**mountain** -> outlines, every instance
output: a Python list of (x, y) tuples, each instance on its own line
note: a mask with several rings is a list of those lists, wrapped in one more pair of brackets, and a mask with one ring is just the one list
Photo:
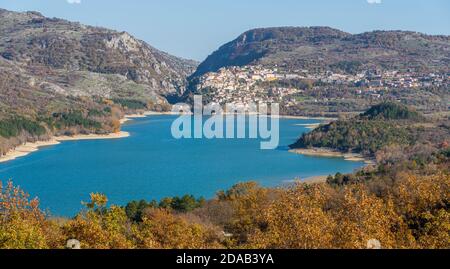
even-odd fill
[(222, 46), (199, 65), (193, 77), (197, 77), (209, 72), (217, 72), (221, 67), (252, 65), (262, 65), (268, 67), (276, 66), (291, 69), (302, 69), (322, 71), (326, 70), (350, 72), (366, 69), (406, 69), (447, 71), (450, 63), (450, 36), (432, 36), (414, 32), (400, 31), (377, 31), (353, 35), (345, 32), (327, 27), (279, 27), (277, 28), (264, 28), (247, 31), (234, 40)]
[(120, 120), (124, 114), (147, 110), (170, 110), (166, 97), (181, 94), (185, 91), (187, 78), (196, 68), (196, 62), (175, 57), (160, 51), (124, 32), (119, 32), (103, 28), (87, 26), (82, 24), (54, 18), (47, 18), (36, 12), (19, 13), (0, 9), (0, 157), (10, 150), (23, 143), (49, 139), (51, 136), (95, 133), (100, 134), (120, 131)]
[[(81, 85), (89, 76), (98, 76), (100, 81), (108, 80), (109, 76), (103, 75), (113, 75), (120, 76), (124, 80), (128, 80), (143, 85), (145, 93), (150, 94), (169, 95), (183, 92), (186, 84), (186, 77), (195, 70), (196, 62), (175, 57), (154, 48), (142, 41), (137, 39), (125, 32), (119, 32), (103, 28), (88, 26), (77, 23), (55, 18), (47, 18), (36, 12), (18, 13), (0, 9), (0, 56), (8, 60), (22, 64), (24, 68), (46, 68), (58, 71), (63, 71), (69, 76), (74, 76), (70, 82), (63, 78), (63, 82), (77, 93), (88, 90)], [(95, 92), (95, 87), (90, 87), (88, 95), (98, 94), (103, 96), (104, 92)]]

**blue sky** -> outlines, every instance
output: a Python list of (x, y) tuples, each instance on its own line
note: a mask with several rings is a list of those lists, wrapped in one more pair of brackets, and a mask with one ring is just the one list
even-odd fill
[(410, 30), (433, 34), (450, 34), (450, 1), (446, 0), (282, 0), (116, 0), (0, 0), (0, 7), (17, 11), (37, 10), (49, 17), (57, 17), (92, 25), (102, 26), (128, 32), (162, 50), (181, 57), (202, 60), (225, 42), (230, 41), (246, 30), (253, 28), (276, 26), (329, 26), (353, 33), (358, 33), (374, 30)]

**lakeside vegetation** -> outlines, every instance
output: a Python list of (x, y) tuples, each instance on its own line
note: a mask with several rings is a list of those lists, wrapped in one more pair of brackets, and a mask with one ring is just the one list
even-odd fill
[(301, 148), (328, 148), (347, 153), (348, 152), (360, 153), (366, 156), (373, 157), (379, 152), (389, 151), (389, 148), (402, 147), (406, 149), (417, 145), (419, 147), (429, 146), (438, 149), (445, 145), (448, 140), (448, 136), (450, 124), (448, 119), (438, 119), (426, 118), (418, 113), (400, 104), (387, 102), (374, 106), (364, 113), (356, 117), (342, 120), (323, 125), (309, 133), (304, 134), (297, 142), (290, 146), (292, 149)]
[[(300, 182), (280, 188), (263, 188), (255, 182), (240, 183), (227, 190), (219, 191), (214, 199), (207, 200), (189, 195), (165, 198), (160, 201), (132, 201), (124, 206), (109, 205), (107, 196), (99, 193), (92, 193), (90, 202), (84, 203), (85, 209), (72, 219), (52, 218), (48, 212), (41, 212), (38, 199), (32, 199), (22, 190), (14, 186), (12, 182), (0, 186), (0, 248), (64, 248), (68, 239), (79, 239), (82, 248), (106, 249), (123, 248), (205, 249), (214, 248), (238, 249), (245, 248), (279, 249), (352, 248), (360, 249), (367, 248), (370, 240), (378, 240), (383, 248), (450, 248), (450, 148), (448, 142), (449, 132), (441, 132), (441, 128), (447, 128), (443, 122), (437, 121), (427, 127), (414, 125), (420, 134), (405, 125), (422, 124), (423, 116), (397, 104), (381, 104), (358, 116), (358, 120), (348, 120), (344, 126), (371, 126), (371, 122), (385, 122), (404, 130), (406, 137), (411, 137), (410, 141), (404, 142), (400, 140), (379, 141), (380, 145), (372, 148), (377, 164), (368, 166), (352, 174), (329, 176), (326, 182), (309, 184)], [(381, 126), (368, 136), (378, 138), (387, 136), (378, 133), (393, 131)], [(326, 131), (322, 127), (311, 133)], [(431, 132), (433, 139), (426, 138)]]
[(29, 134), (38, 136), (42, 135), (46, 133), (46, 129), (42, 126), (36, 122), (22, 117), (15, 117), (1, 121), (0, 122), (0, 136), (7, 138), (18, 136), (22, 131), (28, 132)]
[(40, 115), (20, 115), (13, 113), (0, 117), (0, 157), (16, 147), (27, 142), (45, 141), (56, 135), (98, 134), (106, 134), (120, 131), (120, 125), (119, 120), (122, 114), (117, 108), (113, 108), (109, 108), (109, 114), (105, 109), (99, 110), (95, 108), (83, 110), (69, 110), (62, 112), (49, 113), (47, 112)]
[(85, 204), (86, 208), (72, 219), (53, 219), (38, 209), (38, 199), (32, 199), (10, 182), (0, 188), (0, 248), (64, 248), (66, 240), (75, 239), (80, 240), (82, 248), (108, 249), (113, 248), (232, 248), (366, 248), (369, 239), (379, 240), (383, 248), (450, 248), (450, 222), (449, 199), (450, 179), (449, 162), (450, 154), (448, 149), (432, 156), (428, 162), (421, 165), (408, 160), (389, 166), (380, 166), (373, 170), (351, 175), (330, 177), (327, 183), (310, 184), (298, 183), (290, 187), (273, 189), (262, 188), (255, 182), (241, 183), (226, 191), (219, 192), (214, 199), (199, 203), (193, 197), (177, 198), (186, 205), (179, 208), (166, 207), (155, 202), (133, 202), (124, 207), (107, 205), (107, 197), (101, 194), (91, 194), (91, 201)]
[(72, 136), (80, 134), (107, 134), (120, 132), (121, 127), (120, 120), (126, 114), (135, 114), (150, 110), (155, 111), (168, 111), (168, 105), (155, 103), (150, 101), (146, 102), (132, 99), (113, 99), (113, 100), (97, 97), (93, 98), (89, 97), (73, 99), (77, 102), (74, 106), (69, 106), (65, 104), (61, 107), (43, 107), (38, 110), (35, 108), (21, 108), (16, 111), (12, 110), (5, 112), (0, 111), (0, 157), (4, 155), (9, 151), (27, 142), (45, 141), (50, 139), (53, 136)]

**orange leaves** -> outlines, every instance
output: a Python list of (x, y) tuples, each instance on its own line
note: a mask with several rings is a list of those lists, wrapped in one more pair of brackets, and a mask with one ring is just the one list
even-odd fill
[(289, 188), (266, 189), (253, 182), (238, 184), (225, 192), (220, 192), (217, 199), (208, 202), (201, 208), (186, 214), (178, 214), (166, 209), (146, 209), (143, 213), (142, 222), (134, 222), (127, 217), (124, 208), (115, 206), (107, 207), (107, 196), (97, 193), (91, 194), (91, 201), (85, 204), (87, 208), (76, 217), (61, 224), (48, 220), (38, 208), (38, 200), (29, 200), (29, 196), (9, 182), (6, 186), (0, 185), (0, 248), (62, 248), (68, 239), (79, 239), (82, 248), (164, 248), (168, 249), (197, 248), (308, 248), (366, 248), (369, 242), (380, 242), (382, 248), (450, 248), (450, 213), (448, 208), (450, 195), (450, 176), (447, 172), (437, 171), (422, 175), (411, 171), (396, 173), (396, 180), (383, 192), (372, 191), (366, 183), (355, 183), (336, 188), (324, 183), (311, 185), (298, 184)]
[(442, 173), (438, 173), (428, 176), (419, 176), (409, 173), (401, 173), (398, 177), (398, 183), (395, 189), (396, 190), (395, 194), (401, 210), (406, 214), (414, 214), (414, 211), (424, 211), (431, 210), (435, 207), (440, 206), (445, 206), (445, 201), (450, 201), (450, 175)]
[(409, 173), (404, 173), (400, 175), (394, 194), (395, 199), (399, 213), (404, 216), (409, 227), (413, 229), (413, 233), (420, 248), (448, 248), (450, 245), (450, 213), (448, 207), (450, 199), (450, 174), (439, 172), (431, 175), (419, 176)]
[(324, 201), (317, 196), (316, 188), (321, 188), (317, 186), (310, 186), (315, 190), (308, 190), (308, 186), (304, 185), (299, 185), (294, 188), (283, 193), (280, 198), (273, 202), (264, 215), (265, 222), (267, 223), (267, 228), (258, 231), (251, 236), (250, 247), (273, 248), (299, 248), (303, 249), (310, 248), (331, 248), (333, 245), (333, 231), (335, 224), (328, 213), (322, 207)]
[(111, 123), (112, 127), (112, 131), (115, 133), (116, 133), (120, 132), (121, 128), (121, 125), (120, 120), (116, 119), (112, 119)]
[[(132, 244), (123, 233), (126, 226), (126, 222), (117, 222), (117, 216), (110, 216), (116, 214), (110, 213), (107, 219), (91, 217), (93, 216), (85, 217), (79, 216), (65, 224), (62, 229), (66, 239), (78, 239), (81, 243), (81, 248), (90, 249), (121, 249), (132, 248)], [(111, 224), (110, 222), (116, 222), (116, 226)]]
[(333, 213), (333, 217), (337, 224), (335, 234), (335, 246), (339, 248), (365, 248), (369, 239), (374, 239), (380, 241), (383, 248), (391, 248), (396, 246), (396, 235), (393, 228), (402, 227), (402, 221), (396, 214), (393, 205), (389, 200), (385, 201), (368, 192), (364, 187), (357, 185), (348, 187), (344, 190), (343, 197), (340, 199), (338, 208)]
[(254, 232), (262, 226), (265, 225), (263, 215), (270, 203), (271, 197), (269, 197), (269, 190), (262, 188), (255, 182), (238, 183), (228, 191), (219, 193), (218, 196), (219, 200), (226, 203), (232, 210), (231, 219), (229, 219), (226, 225), (227, 231), (233, 234), (233, 239), (238, 243), (246, 243), (248, 235)]
[[(382, 248), (448, 247), (450, 243), (448, 238), (449, 232), (449, 214), (447, 208), (442, 208), (438, 211), (425, 215), (420, 206), (421, 202), (415, 199), (412, 203), (405, 201), (408, 205), (416, 205), (420, 207), (409, 210), (416, 213), (420, 216), (420, 221), (424, 227), (420, 228), (417, 223), (410, 223), (414, 219), (408, 214), (404, 214), (406, 208), (399, 201), (399, 196), (390, 195), (381, 198), (372, 193), (361, 183), (334, 189), (325, 184), (307, 185), (301, 184), (286, 190), (281, 190), (280, 196), (272, 201), (263, 213), (258, 226), (254, 226), (248, 240), (245, 246), (260, 248), (366, 248), (369, 240), (374, 239), (381, 243)], [(443, 189), (446, 185), (434, 178), (430, 181), (436, 184), (431, 190), (437, 197), (431, 199), (429, 191), (425, 192), (424, 200), (428, 206), (434, 207), (442, 204), (445, 199), (442, 195), (448, 195), (448, 191), (442, 191), (440, 196), (436, 188)], [(420, 192), (420, 187), (416, 188), (417, 181), (413, 184), (409, 181), (410, 186), (403, 188), (403, 192), (415, 196), (413, 188)]]

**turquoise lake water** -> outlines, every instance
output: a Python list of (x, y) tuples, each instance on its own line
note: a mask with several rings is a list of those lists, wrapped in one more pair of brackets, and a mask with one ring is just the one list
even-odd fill
[(304, 132), (309, 130), (297, 124), (314, 123), (319, 122), (314, 120), (280, 119), (280, 148), (273, 150), (260, 150), (260, 141), (253, 139), (173, 139), (171, 133), (171, 125), (176, 116), (151, 116), (146, 118), (138, 119), (124, 125), (123, 130), (131, 133), (131, 137), (114, 140), (100, 140), (63, 142), (59, 145), (44, 148), (25, 157), (6, 163), (0, 163), (0, 180), (5, 181), (10, 179), (33, 197), (39, 197), (42, 209), (48, 210), (54, 216), (73, 216), (82, 208), (81, 201), (88, 201), (90, 192), (100, 192), (106, 194), (111, 204), (124, 205), (131, 200), (142, 199), (159, 199), (169, 196), (189, 194), (212, 198), (218, 190), (226, 189), (239, 182), (254, 180), (265, 186), (277, 186), (290, 182), (295, 179), (341, 172), (346, 173), (363, 166), (363, 162), (352, 162), (337, 158), (308, 157), (287, 152), (287, 145), (292, 143)]

